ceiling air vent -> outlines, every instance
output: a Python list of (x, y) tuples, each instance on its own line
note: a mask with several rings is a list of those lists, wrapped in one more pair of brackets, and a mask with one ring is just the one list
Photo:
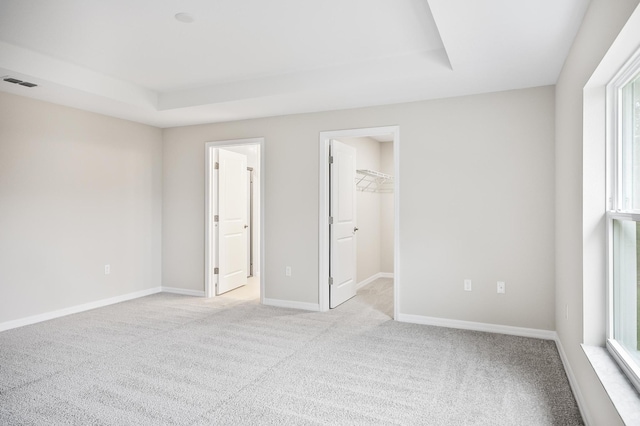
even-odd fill
[(6, 76), (8, 77), (3, 77), (3, 81), (11, 83), (31, 88), (32, 87), (37, 87), (37, 84), (21, 80), (11, 77)]

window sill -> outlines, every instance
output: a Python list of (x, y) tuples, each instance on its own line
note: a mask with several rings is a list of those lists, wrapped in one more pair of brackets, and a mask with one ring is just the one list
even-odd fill
[(581, 345), (583, 350), (605, 390), (622, 419), (626, 425), (640, 425), (640, 396), (604, 347)]

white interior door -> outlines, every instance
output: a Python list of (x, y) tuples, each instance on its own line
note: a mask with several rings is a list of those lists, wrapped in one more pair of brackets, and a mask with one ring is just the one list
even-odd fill
[(217, 294), (221, 294), (247, 284), (247, 230), (248, 226), (247, 209), (247, 156), (219, 148), (218, 153), (218, 247), (218, 275)]
[(357, 282), (356, 277), (356, 189), (355, 185), (356, 149), (352, 147), (335, 140), (331, 140), (330, 153), (333, 159), (329, 169), (330, 183), (330, 214), (332, 221), (330, 228), (330, 308), (334, 308), (355, 295)]

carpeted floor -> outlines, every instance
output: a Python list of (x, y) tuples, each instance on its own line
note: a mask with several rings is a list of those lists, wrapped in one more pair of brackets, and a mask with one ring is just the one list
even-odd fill
[(390, 320), (390, 280), (379, 280), (361, 289), (356, 297), (326, 314), (270, 307), (228, 295), (213, 299), (160, 294), (0, 333), (0, 425), (163, 425), (304, 425), (329, 424), (472, 425), (583, 425), (553, 341), (400, 323)]

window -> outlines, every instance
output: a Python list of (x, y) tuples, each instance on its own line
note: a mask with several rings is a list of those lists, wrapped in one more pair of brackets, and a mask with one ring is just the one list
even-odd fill
[(640, 216), (640, 59), (626, 65), (607, 87), (608, 94), (609, 152), (608, 212), (607, 216), (609, 269), (608, 280), (608, 310), (607, 347), (636, 388), (640, 391)]

